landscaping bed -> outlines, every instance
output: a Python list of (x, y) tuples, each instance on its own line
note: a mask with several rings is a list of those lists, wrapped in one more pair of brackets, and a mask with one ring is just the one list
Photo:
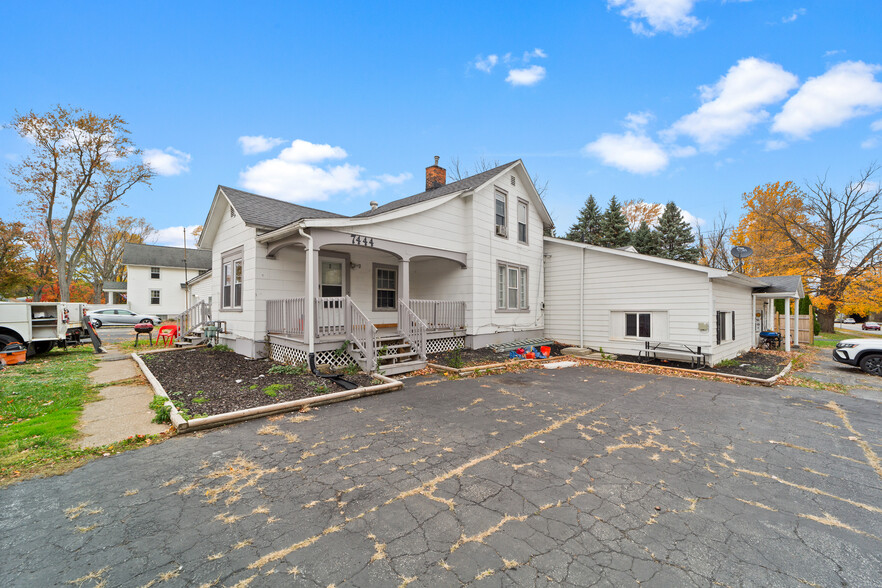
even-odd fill
[[(479, 366), (510, 361), (509, 352), (497, 352), (488, 347), (477, 349), (462, 349), (451, 351), (428, 354), (427, 359), (429, 363), (452, 368), (461, 368)], [(561, 356), (561, 350), (566, 347), (556, 343), (550, 344), (551, 350), (550, 357)]]
[[(704, 367), (699, 369), (704, 372), (734, 375), (755, 378), (766, 379), (776, 376), (786, 367), (790, 360), (790, 356), (784, 352), (751, 350), (733, 359), (724, 361), (714, 367)], [(646, 365), (685, 369), (697, 369), (688, 362), (660, 359), (650, 359), (627, 355), (618, 355), (617, 359), (621, 361), (639, 363)]]
[[(177, 409), (187, 419), (221, 414), (319, 396), (342, 391), (342, 387), (330, 380), (314, 376), (303, 366), (288, 366), (265, 359), (251, 360), (230, 351), (211, 348), (202, 348), (167, 353), (145, 354), (142, 358), (169, 396)], [(358, 373), (343, 376), (360, 387), (370, 386), (373, 380), (369, 375)]]

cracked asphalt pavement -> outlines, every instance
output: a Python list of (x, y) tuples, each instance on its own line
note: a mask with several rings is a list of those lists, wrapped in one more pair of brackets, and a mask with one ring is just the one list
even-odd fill
[(803, 388), (777, 389), (581, 367), (557, 370), (536, 369), (451, 382), (435, 376), (409, 379), (405, 390), (174, 438), (158, 445), (98, 460), (63, 476), (23, 482), (0, 491), (0, 583), (4, 586), (351, 586), (649, 585), (874, 586), (882, 585), (882, 427), (878, 402)]

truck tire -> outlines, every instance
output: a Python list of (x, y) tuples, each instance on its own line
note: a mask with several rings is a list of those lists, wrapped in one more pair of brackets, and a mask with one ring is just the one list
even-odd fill
[(4, 334), (0, 334), (0, 351), (7, 345), (14, 342), (20, 342), (13, 337)]
[(882, 376), (882, 354), (867, 354), (860, 359), (859, 366), (865, 372), (872, 375)]
[(35, 354), (41, 354), (50, 351), (57, 344), (53, 341), (41, 341), (39, 342), (34, 342), (33, 345)]

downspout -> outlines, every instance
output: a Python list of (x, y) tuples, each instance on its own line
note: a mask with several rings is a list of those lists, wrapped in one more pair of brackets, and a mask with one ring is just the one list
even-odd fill
[(580, 290), (580, 318), (579, 322), (580, 334), (580, 348), (584, 348), (584, 294), (585, 264), (585, 247), (581, 248)]
[(308, 361), (311, 369), (314, 370), (315, 360), (314, 340), (315, 338), (315, 328), (314, 324), (315, 316), (314, 281), (314, 242), (312, 237), (301, 228), (299, 229), (299, 234), (307, 240), (307, 246), (306, 250), (307, 258), (307, 294), (306, 298), (307, 308), (307, 317), (308, 331), (307, 335), (308, 349)]

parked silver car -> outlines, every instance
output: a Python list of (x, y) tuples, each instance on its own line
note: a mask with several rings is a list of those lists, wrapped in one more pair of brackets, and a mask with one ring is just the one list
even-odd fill
[(133, 325), (142, 322), (148, 322), (152, 324), (161, 324), (161, 319), (156, 315), (138, 314), (126, 309), (119, 309), (109, 308), (90, 311), (86, 314), (94, 328), (99, 328), (104, 325)]

